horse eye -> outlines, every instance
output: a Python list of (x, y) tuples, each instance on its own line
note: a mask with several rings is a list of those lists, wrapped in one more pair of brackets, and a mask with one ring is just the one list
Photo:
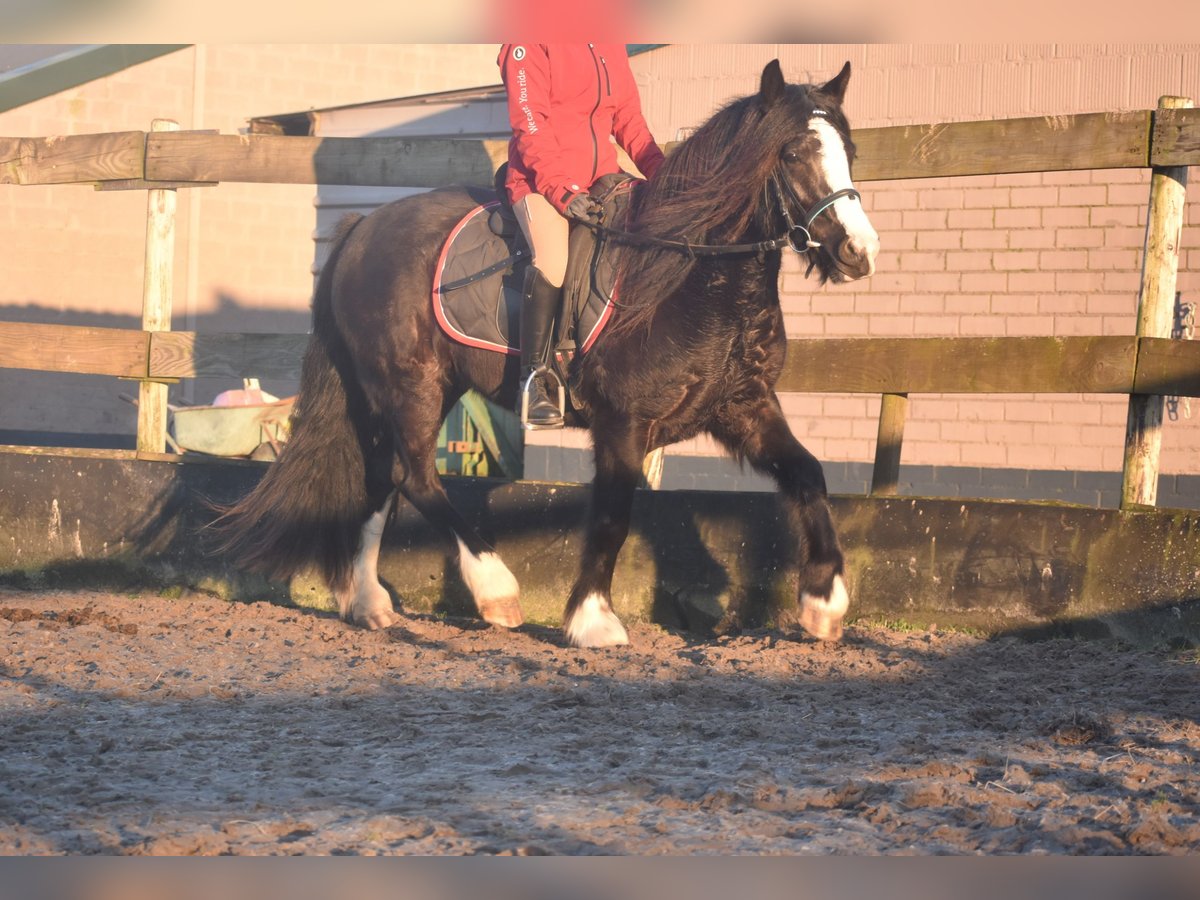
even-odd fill
[(796, 162), (799, 158), (799, 155), (797, 151), (790, 149), (785, 149), (782, 154), (782, 158), (785, 162), (792, 163)]

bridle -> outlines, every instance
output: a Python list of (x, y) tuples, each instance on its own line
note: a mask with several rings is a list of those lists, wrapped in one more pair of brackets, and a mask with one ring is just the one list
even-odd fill
[[(862, 200), (858, 191), (852, 188), (847, 188), (836, 191), (819, 200), (811, 209), (807, 209), (796, 194), (791, 182), (777, 170), (768, 183), (774, 190), (776, 199), (787, 227), (783, 238), (788, 246), (799, 255), (821, 247), (821, 243), (813, 239), (811, 233), (811, 225), (816, 218), (834, 205), (836, 201), (845, 197)], [(803, 222), (799, 223), (794, 219), (791, 210), (792, 205), (800, 212)]]
[[(749, 254), (761, 254), (788, 247), (798, 254), (807, 254), (810, 250), (821, 248), (821, 243), (814, 240), (810, 229), (814, 220), (844, 197), (861, 199), (859, 192), (852, 188), (838, 190), (821, 199), (810, 209), (805, 207), (787, 178), (783, 175), (779, 167), (764, 186), (764, 198), (768, 189), (772, 188), (786, 225), (786, 231), (778, 237), (754, 243), (709, 245), (692, 243), (686, 240), (674, 240), (643, 235), (583, 220), (577, 221), (598, 233), (607, 235), (631, 244), (658, 247), (682, 252), (692, 257)], [(800, 215), (793, 217), (792, 206)]]

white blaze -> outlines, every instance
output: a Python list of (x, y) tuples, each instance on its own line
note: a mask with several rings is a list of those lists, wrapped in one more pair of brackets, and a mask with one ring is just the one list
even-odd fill
[[(849, 163), (841, 136), (830, 123), (819, 117), (813, 117), (809, 123), (809, 128), (819, 138), (821, 167), (831, 193), (854, 188), (851, 177)], [(871, 261), (871, 273), (874, 273), (874, 261), (879, 249), (879, 237), (868, 218), (859, 199), (851, 197), (840, 197), (833, 205), (830, 210), (846, 232), (852, 243), (865, 250)]]

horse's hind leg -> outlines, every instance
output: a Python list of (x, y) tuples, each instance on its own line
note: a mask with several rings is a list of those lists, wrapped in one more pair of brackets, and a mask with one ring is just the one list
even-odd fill
[(422, 467), (408, 471), (397, 480), (399, 490), (437, 530), (450, 535), (457, 544), (460, 570), (464, 582), (470, 591), (480, 616), (491, 624), (511, 628), (522, 625), (523, 617), (519, 601), (519, 587), (516, 579), (492, 547), (471, 528), (451, 504), (431, 464), (428, 468)]
[(392, 479), (399, 491), (426, 519), (440, 533), (451, 539), (457, 547), (461, 576), (471, 593), (480, 616), (490, 624), (512, 628), (523, 623), (517, 580), (492, 547), (467, 523), (449, 501), (436, 470), (437, 433), (444, 414), (455, 398), (414, 387), (404, 392), (404, 408), (393, 412), (396, 455)]
[(825, 479), (819, 461), (794, 438), (780, 408), (777, 397), (773, 393), (758, 401), (726, 409), (709, 429), (712, 435), (738, 456), (747, 460), (757, 470), (774, 478), (780, 489), (790, 518), (802, 544), (800, 579), (800, 625), (818, 639), (837, 640), (842, 636), (842, 622), (850, 601), (844, 580), (844, 559), (837, 538), (827, 500)]
[(350, 585), (336, 592), (342, 619), (372, 630), (389, 627), (400, 618), (394, 611), (390, 594), (378, 579), (378, 559), (383, 531), (395, 497), (394, 492), (388, 495), (381, 508), (372, 513), (363, 525), (360, 534), (359, 550), (353, 562)]

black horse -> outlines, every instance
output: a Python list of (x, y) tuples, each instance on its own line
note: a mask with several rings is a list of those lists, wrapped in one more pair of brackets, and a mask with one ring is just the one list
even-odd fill
[[(615, 561), (628, 533), (632, 503), (644, 457), (651, 450), (707, 431), (735, 456), (777, 480), (799, 548), (801, 623), (817, 638), (838, 639), (848, 604), (841, 551), (830, 515), (821, 465), (791, 434), (774, 390), (787, 348), (777, 284), (784, 247), (803, 253), (824, 282), (871, 275), (879, 241), (849, 180), (854, 148), (842, 107), (850, 67), (822, 86), (787, 84), (776, 60), (764, 68), (758, 93), (729, 103), (674, 151), (635, 196), (618, 250), (622, 295), (611, 323), (595, 345), (570, 364), (577, 400), (566, 424), (591, 429), (596, 472), (580, 572), (566, 606), (564, 628), (571, 644), (586, 647), (626, 643), (628, 638), (609, 601)], [(436, 434), (449, 408), (470, 387), (511, 409), (517, 397), (517, 358), (455, 343), (438, 329), (430, 303), (432, 271), (447, 233), (478, 201), (464, 188), (447, 188), (390, 203), (369, 215), (344, 219), (314, 293), (312, 337), (306, 352), (290, 441), (256, 488), (213, 523), (220, 549), (234, 564), (281, 578), (314, 565), (338, 598), (343, 618), (370, 628), (387, 627), (397, 619), (376, 569), (381, 533), (397, 490), (457, 547), (463, 577), (484, 620), (512, 628), (522, 623), (517, 581), (495, 552), (450, 504), (435, 469)]]

